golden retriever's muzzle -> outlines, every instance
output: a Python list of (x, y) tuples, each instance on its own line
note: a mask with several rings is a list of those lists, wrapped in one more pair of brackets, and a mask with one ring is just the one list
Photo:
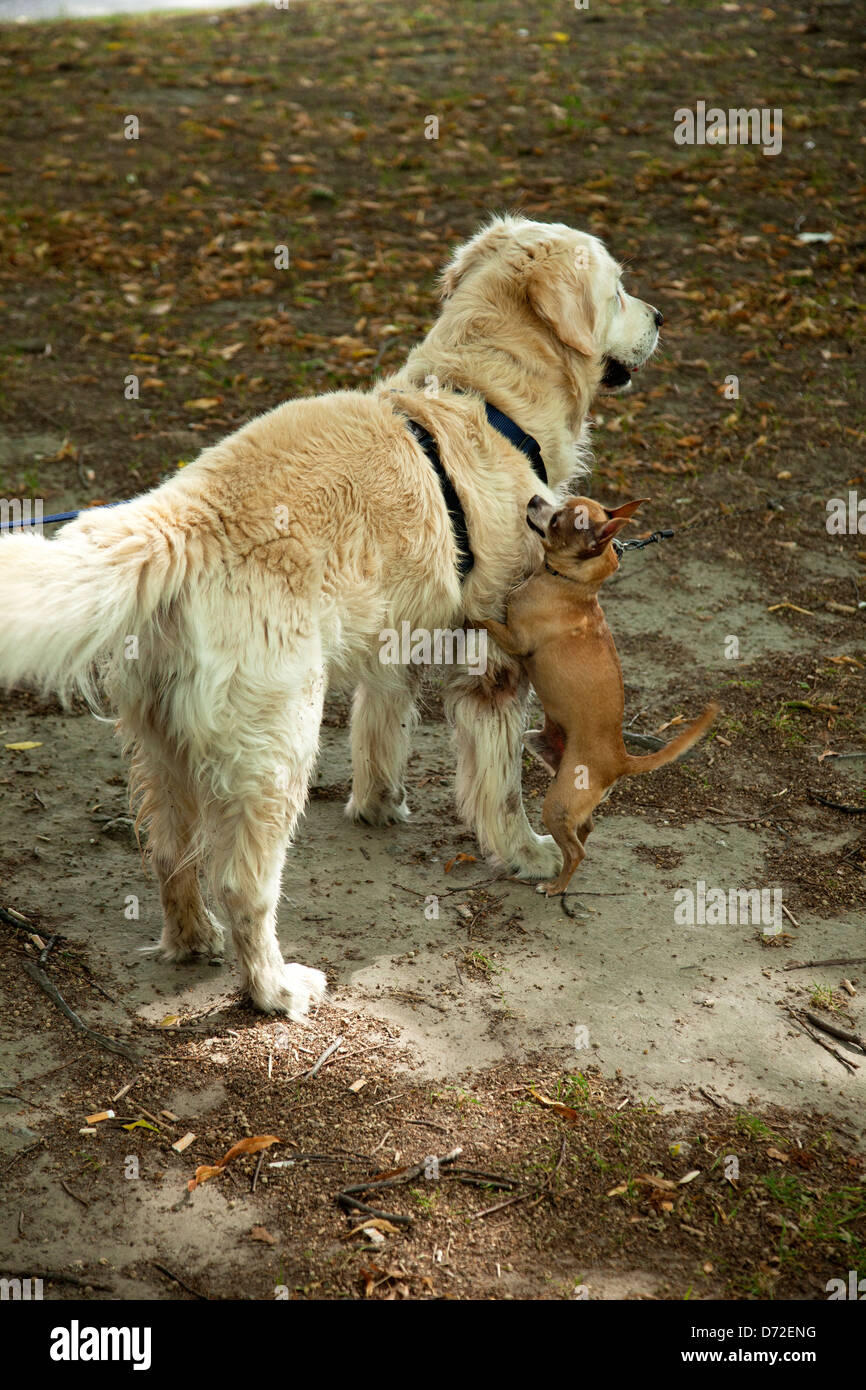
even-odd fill
[(658, 343), (658, 332), (664, 321), (663, 313), (653, 306), (647, 306), (652, 312), (656, 331), (651, 346), (641, 362), (627, 364), (615, 356), (608, 354), (604, 360), (604, 370), (601, 382), (602, 387), (608, 390), (624, 390), (630, 385), (632, 373), (638, 370), (649, 358), (655, 350)]

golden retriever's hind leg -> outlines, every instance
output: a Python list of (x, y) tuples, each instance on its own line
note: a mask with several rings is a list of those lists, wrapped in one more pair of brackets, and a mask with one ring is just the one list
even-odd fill
[(351, 725), (351, 744), (353, 771), (352, 793), (345, 812), (350, 819), (372, 825), (386, 825), (408, 820), (409, 816), (404, 782), (405, 770), (418, 717), (415, 705), (417, 674), (415, 668), (387, 667), (379, 681), (367, 679), (359, 684), (354, 694)]
[(290, 694), (281, 686), (270, 691), (262, 690), (260, 671), (250, 671), (248, 681), (238, 678), (233, 692), (245, 717), (226, 718), (220, 737), (214, 737), (212, 761), (200, 771), (210, 793), (205, 809), (208, 883), (230, 927), (245, 990), (258, 1009), (299, 1019), (325, 996), (326, 978), (320, 970), (284, 961), (276, 928), (282, 869), (287, 847), (306, 802), (308, 785), (317, 752), (325, 682), (323, 667), (303, 666), (297, 661)]
[(221, 960), (224, 950), (224, 929), (207, 909), (202, 897), (198, 874), (198, 849), (199, 817), (194, 792), (182, 771), (183, 761), (178, 753), (166, 747), (153, 747), (139, 744), (133, 760), (131, 787), (139, 802), (137, 825), (146, 828), (146, 853), (158, 881), (163, 913), (163, 928), (159, 946), (143, 949), (158, 951), (166, 961), (180, 962), (199, 955)]
[(455, 670), (446, 689), (446, 709), (454, 722), (457, 747), (456, 795), (458, 810), (468, 825), (474, 828), (482, 851), (519, 879), (542, 879), (558, 872), (561, 865), (561, 853), (551, 837), (538, 836), (529, 825), (522, 803), (522, 741), (529, 684), (519, 666), (490, 666), (482, 677)]

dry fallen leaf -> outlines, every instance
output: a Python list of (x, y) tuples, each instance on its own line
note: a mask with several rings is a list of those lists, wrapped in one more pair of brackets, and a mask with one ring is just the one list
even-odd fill
[(252, 1240), (259, 1241), (271, 1245), (277, 1244), (277, 1239), (264, 1226), (254, 1226), (250, 1231), (249, 1235)]
[(219, 1166), (224, 1166), (233, 1159), (242, 1154), (253, 1154), (269, 1147), (273, 1144), (281, 1142), (277, 1136), (269, 1135), (247, 1137), (233, 1145), (221, 1161)]
[(270, 1135), (248, 1137), (233, 1145), (217, 1165), (202, 1165), (197, 1168), (194, 1177), (187, 1183), (188, 1191), (192, 1191), (200, 1184), (219, 1174), (231, 1160), (243, 1154), (253, 1154), (269, 1147), (274, 1143), (281, 1142), (278, 1137)]
[(660, 1191), (675, 1191), (678, 1184), (653, 1174), (639, 1174), (633, 1180), (638, 1186), (647, 1187)]
[(577, 1110), (554, 1100), (539, 1093), (529, 1087), (531, 1097), (538, 1103), (571, 1121), (576, 1121), (578, 1117)]
[(386, 1234), (400, 1234), (399, 1228), (383, 1218), (370, 1218), (352, 1229), (341, 1237), (342, 1240), (348, 1240), (358, 1234), (373, 1230)]
[(476, 862), (476, 856), (466, 853), (460, 852), (445, 864), (445, 874), (449, 873), (452, 868), (456, 863), (471, 862)]

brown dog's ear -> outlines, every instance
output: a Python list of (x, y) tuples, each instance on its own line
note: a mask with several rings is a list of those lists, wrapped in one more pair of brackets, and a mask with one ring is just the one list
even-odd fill
[(630, 517), (615, 516), (595, 529), (594, 534), (596, 540), (599, 545), (602, 545), (617, 535), (620, 530), (630, 522)]
[(591, 290), (589, 265), (579, 264), (573, 253), (555, 255), (543, 261), (531, 272), (528, 282), (528, 295), (535, 312), (549, 325), (563, 343), (589, 358), (596, 354), (594, 338), (596, 316), (596, 309)]
[(642, 504), (651, 500), (648, 498), (641, 498), (626, 503), (614, 509), (605, 508), (606, 513), (609, 518), (624, 517), (629, 520)]
[(488, 226), (482, 229), (473, 237), (457, 249), (450, 262), (443, 271), (440, 278), (440, 297), (444, 300), (451, 296), (468, 272), (480, 265), (486, 258), (502, 248), (511, 236), (511, 219), (497, 218)]

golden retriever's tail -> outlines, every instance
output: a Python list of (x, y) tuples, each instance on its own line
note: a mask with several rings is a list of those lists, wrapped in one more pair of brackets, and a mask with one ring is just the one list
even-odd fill
[(713, 722), (720, 707), (713, 701), (694, 722), (686, 727), (680, 734), (656, 752), (643, 756), (626, 755), (621, 775), (631, 775), (649, 772), (680, 757), (700, 739)]
[(97, 695), (97, 678), (101, 668), (137, 659), (139, 643), (147, 639), (148, 626), (158, 610), (168, 604), (177, 592), (186, 570), (186, 547), (181, 527), (165, 515), (166, 509), (151, 495), (117, 507), (89, 511), (65, 526), (50, 540), (35, 532), (0, 537), (0, 686), (30, 685), (59, 695), (66, 703), (76, 689), (94, 705)]

